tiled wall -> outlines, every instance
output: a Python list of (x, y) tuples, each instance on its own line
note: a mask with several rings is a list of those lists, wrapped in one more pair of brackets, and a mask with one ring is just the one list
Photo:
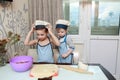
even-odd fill
[(18, 44), (15, 45), (17, 46), (12, 46), (12, 47), (8, 52), (7, 54), (9, 54), (9, 57), (12, 57), (16, 54), (15, 51), (20, 55), (26, 54), (26, 47), (24, 45), (24, 43), (23, 43), (27, 33), (29, 29), (29, 25), (28, 14), (28, 0), (13, 0), (13, 2), (11, 3), (3, 4), (5, 3), (0, 3), (0, 39), (3, 38), (5, 38), (7, 36), (7, 32), (10, 31), (14, 32), (15, 33), (20, 34), (21, 38)]

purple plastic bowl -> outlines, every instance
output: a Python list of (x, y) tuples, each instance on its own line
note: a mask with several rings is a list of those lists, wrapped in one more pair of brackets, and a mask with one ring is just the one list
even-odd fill
[(24, 72), (28, 70), (32, 67), (33, 62), (33, 58), (30, 56), (15, 56), (17, 57), (13, 57), (10, 61), (10, 64), (13, 70), (15, 70), (17, 72)]

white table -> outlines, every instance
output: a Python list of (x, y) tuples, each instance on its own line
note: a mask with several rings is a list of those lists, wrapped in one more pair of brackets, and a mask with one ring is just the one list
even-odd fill
[[(61, 68), (60, 67), (58, 76), (52, 78), (52, 80), (78, 80), (76, 79), (81, 80), (115, 80), (113, 76), (111, 74), (107, 73), (106, 72), (107, 76), (105, 75), (105, 71), (104, 73), (102, 68), (104, 68), (99, 66), (93, 65), (92, 65), (88, 67), (88, 71), (90, 71), (94, 73), (94, 75), (84, 74), (79, 73), (71, 71)], [(39, 80), (37, 78), (33, 78), (29, 76), (30, 70), (25, 72), (17, 72), (13, 71), (10, 65), (8, 63), (6, 66), (0, 67), (0, 80)], [(77, 67), (75, 65), (72, 66)], [(37, 64), (40, 65), (42, 64)]]

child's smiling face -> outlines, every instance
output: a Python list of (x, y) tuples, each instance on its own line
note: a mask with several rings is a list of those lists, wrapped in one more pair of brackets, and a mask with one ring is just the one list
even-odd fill
[(46, 33), (45, 29), (40, 29), (42, 30), (36, 30), (37, 36), (37, 38), (41, 41), (45, 40), (47, 37), (47, 31)]
[(64, 37), (62, 36), (66, 35), (67, 32), (68, 31), (62, 28), (57, 28), (56, 31), (57, 29), (57, 33), (59, 37)]

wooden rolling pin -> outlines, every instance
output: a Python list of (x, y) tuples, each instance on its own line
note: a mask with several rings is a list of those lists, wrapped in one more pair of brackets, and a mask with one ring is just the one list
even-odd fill
[(88, 72), (90, 71), (85, 70), (78, 68), (80, 69), (72, 67), (68, 65), (58, 65), (58, 67), (62, 68), (73, 71), (85, 74), (88, 74), (93, 75), (93, 72)]

